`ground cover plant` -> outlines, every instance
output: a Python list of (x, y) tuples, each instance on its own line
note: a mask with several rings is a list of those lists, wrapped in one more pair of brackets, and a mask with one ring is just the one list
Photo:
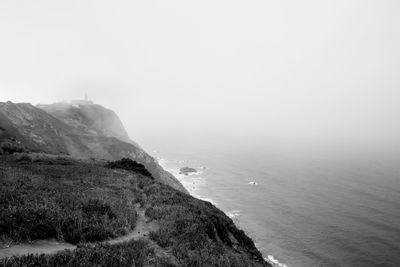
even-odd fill
[(124, 169), (130, 171), (131, 171), (142, 174), (142, 175), (147, 177), (151, 177), (151, 173), (146, 169), (144, 165), (132, 160), (128, 158), (123, 158), (120, 160), (108, 162), (105, 166), (105, 167), (113, 169)]
[[(78, 160), (66, 157), (32, 154), (17, 154), (0, 156), (0, 238), (16, 241), (55, 238), (79, 245), (77, 250), (49, 255), (33, 255), (0, 259), (0, 266), (193, 266), (268, 266), (250, 238), (235, 226), (232, 220), (209, 202), (199, 200), (152, 179), (141, 164), (128, 159), (112, 162), (107, 162), (96, 160)], [(124, 243), (112, 245), (99, 244), (90, 246), (84, 243), (104, 240), (123, 235), (133, 229), (138, 215), (136, 209), (145, 210), (146, 220), (159, 226), (142, 240), (134, 240)]]
[(55, 238), (74, 244), (81, 242), (88, 242), (99, 241), (122, 235), (134, 228), (136, 219), (136, 212), (133, 203), (134, 194), (124, 194), (131, 184), (114, 174), (113, 186), (107, 182), (109, 178), (104, 176), (104, 169), (94, 164), (80, 162), (60, 157), (32, 157), (26, 154), (17, 156), (3, 156), (0, 165), (0, 235), (2, 240), (9, 240), (17, 242), (39, 239)]
[(144, 193), (147, 197), (147, 206), (146, 215), (159, 222), (160, 228), (149, 236), (161, 246), (171, 251), (175, 257), (179, 259), (181, 266), (254, 266), (256, 263), (265, 264), (261, 254), (256, 248), (252, 240), (241, 230), (237, 229), (232, 220), (221, 211), (208, 202), (197, 199), (182, 193), (162, 184), (152, 184), (145, 187)]
[(151, 265), (156, 266), (166, 266), (162, 263), (169, 263), (165, 259), (157, 258), (147, 241), (142, 240), (137, 241), (132, 241), (115, 245), (100, 244), (96, 245), (84, 245), (73, 251), (64, 251), (51, 255), (27, 255), (20, 257), (16, 257), (0, 260), (0, 266), (6, 267), (29, 266), (43, 266), (47, 267), (66, 266), (75, 267), (98, 266), (122, 267), (139, 266), (147, 266)]

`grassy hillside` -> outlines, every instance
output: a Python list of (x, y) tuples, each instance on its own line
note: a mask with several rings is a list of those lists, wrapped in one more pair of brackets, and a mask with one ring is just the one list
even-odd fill
[(23, 154), (14, 156), (2, 156), (0, 164), (0, 179), (1, 183), (0, 192), (0, 239), (17, 242), (38, 239), (54, 238), (74, 244), (81, 242), (99, 241), (122, 235), (134, 228), (136, 217), (134, 206), (135, 197), (130, 180), (123, 174), (116, 173), (91, 162), (81, 162), (62, 157), (49, 157), (38, 154), (32, 156)]
[(186, 190), (174, 176), (162, 168), (155, 159), (148, 154), (134, 142), (130, 140), (118, 116), (112, 111), (96, 104), (74, 105), (66, 103), (47, 105), (43, 105), (39, 108), (28, 103), (0, 102), (0, 153), (5, 152), (9, 153), (20, 152), (38, 152), (69, 155), (78, 158), (93, 158), (111, 160), (117, 160), (125, 157), (130, 158), (145, 165), (154, 178), (179, 190), (188, 193)]
[[(231, 219), (215, 207), (211, 203), (196, 199), (157, 181), (149, 174), (143, 165), (127, 160), (109, 163), (97, 160), (77, 160), (66, 157), (37, 154), (0, 155), (0, 241), (5, 242), (21, 242), (38, 239), (54, 238), (78, 245), (78, 249), (50, 255), (31, 255), (0, 260), (0, 266), (40, 265), (47, 266), (267, 266), (251, 239), (246, 236), (244, 232), (236, 228)], [(138, 215), (135, 209), (139, 207), (159, 227), (144, 239), (114, 245), (98, 244), (87, 244), (87, 242), (100, 241), (123, 235), (133, 230)]]

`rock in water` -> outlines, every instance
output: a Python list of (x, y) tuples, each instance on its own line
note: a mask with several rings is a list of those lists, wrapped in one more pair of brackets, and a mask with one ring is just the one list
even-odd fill
[(192, 173), (197, 173), (197, 170), (193, 168), (189, 167), (186, 166), (186, 167), (181, 168), (179, 174), (183, 174), (187, 176)]

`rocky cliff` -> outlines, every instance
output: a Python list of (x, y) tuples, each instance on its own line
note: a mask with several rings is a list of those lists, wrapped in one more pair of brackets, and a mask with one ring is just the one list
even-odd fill
[(27, 151), (42, 152), (54, 154), (65, 154), (80, 158), (96, 158), (110, 160), (115, 160), (126, 157), (142, 163), (156, 179), (183, 192), (187, 192), (175, 177), (161, 168), (157, 161), (130, 139), (121, 121), (114, 112), (99, 105), (88, 102), (72, 103), (60, 103), (34, 106), (28, 103), (0, 102), (0, 150), (9, 153)]

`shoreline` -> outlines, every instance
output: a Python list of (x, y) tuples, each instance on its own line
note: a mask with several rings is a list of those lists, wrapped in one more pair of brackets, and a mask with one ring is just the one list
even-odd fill
[[(204, 186), (206, 182), (203, 178), (198, 176), (204, 173), (204, 167), (198, 168), (202, 170), (186, 175), (179, 173), (179, 165), (175, 168), (170, 168), (165, 164), (169, 161), (167, 159), (159, 157), (155, 157), (159, 165), (165, 170), (170, 173), (183, 185), (190, 195), (198, 199), (210, 202), (211, 203), (226, 214), (230, 218), (231, 218), (238, 228), (239, 226), (237, 223), (241, 214), (240, 210), (225, 211), (220, 207), (219, 207), (217, 202), (209, 198), (199, 195), (198, 192), (201, 186)], [(287, 265), (282, 263), (272, 255), (263, 255), (264, 260), (270, 264), (274, 267), (290, 267)], [(186, 163), (188, 160), (182, 160), (178, 162), (177, 161), (176, 165)], [(257, 248), (261, 252), (262, 251), (253, 240), (253, 241)]]

